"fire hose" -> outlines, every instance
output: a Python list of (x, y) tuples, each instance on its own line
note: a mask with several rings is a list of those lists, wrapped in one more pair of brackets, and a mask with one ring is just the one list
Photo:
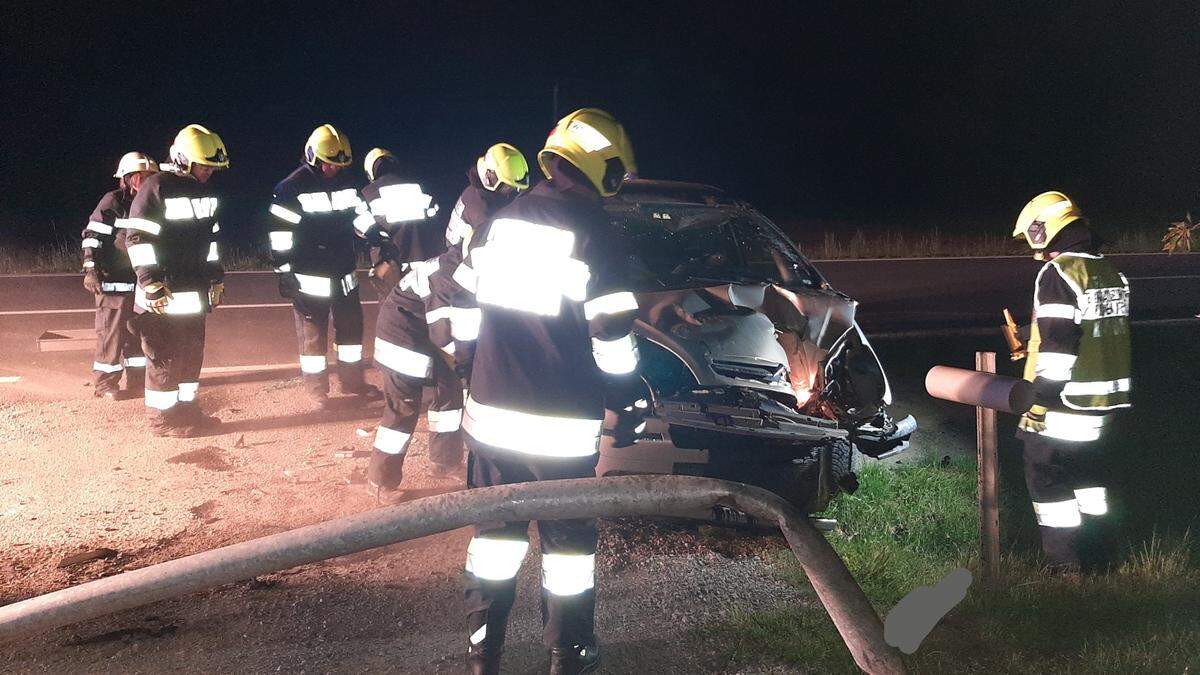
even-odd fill
[(537, 482), (467, 490), (420, 499), (275, 534), (114, 575), (0, 607), (0, 642), (273, 572), (485, 522), (602, 517), (651, 516), (695, 517), (723, 505), (778, 525), (859, 668), (868, 673), (891, 674), (905, 672), (898, 653), (886, 643), (882, 622), (839, 556), (823, 536), (797, 510), (780, 497), (760, 488), (721, 480), (683, 476), (626, 476)]

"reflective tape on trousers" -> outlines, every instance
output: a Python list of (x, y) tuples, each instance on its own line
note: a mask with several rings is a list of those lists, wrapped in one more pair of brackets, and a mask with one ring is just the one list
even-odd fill
[(542, 584), (544, 589), (552, 595), (561, 596), (571, 596), (580, 594), (594, 587), (595, 558), (594, 554), (566, 554), (544, 553), (542, 557)]
[(412, 434), (400, 430), (392, 429), (382, 426), (377, 427), (374, 443), (374, 448), (384, 453), (394, 455), (400, 455), (405, 453)]
[(1089, 515), (1104, 515), (1108, 511), (1106, 495), (1106, 488), (1102, 487), (1092, 487), (1088, 488), (1077, 489), (1074, 491), (1079, 510), (1082, 514)]
[(463, 409), (447, 410), (434, 410), (430, 409), (427, 413), (427, 419), (429, 430), (435, 433), (452, 433), (457, 431), (461, 428)]
[(422, 379), (430, 377), (432, 366), (432, 359), (427, 355), (402, 346), (391, 343), (377, 336), (374, 346), (374, 362), (400, 374)]
[(529, 545), (527, 540), (511, 540), (476, 537), (469, 542), (465, 570), (481, 579), (493, 581), (503, 581), (515, 578), (519, 571)]
[(536, 414), (490, 406), (468, 398), (464, 410), (463, 428), (478, 442), (498, 448), (533, 456), (566, 458), (591, 456), (597, 452), (602, 424), (602, 420), (594, 419), (560, 417)]
[(1032, 502), (1038, 524), (1045, 527), (1060, 528), (1078, 527), (1081, 523), (1080, 511), (1076, 500), (1072, 499), (1056, 502)]

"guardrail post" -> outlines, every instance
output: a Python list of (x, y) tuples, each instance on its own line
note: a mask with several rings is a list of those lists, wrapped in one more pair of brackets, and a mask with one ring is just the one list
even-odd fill
[[(980, 544), (981, 576), (986, 584), (993, 583), (999, 576), (999, 528), (997, 434), (996, 423), (996, 411), (990, 408), (976, 407)], [(975, 352), (976, 370), (988, 373), (996, 373), (996, 354), (992, 352)]]

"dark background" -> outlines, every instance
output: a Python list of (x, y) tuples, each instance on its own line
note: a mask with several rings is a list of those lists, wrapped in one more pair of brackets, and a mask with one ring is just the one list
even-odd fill
[(1065, 189), (1099, 221), (1157, 227), (1196, 204), (1200, 12), (1194, 4), (1061, 2), (599, 4), (563, 3), (536, 10), (519, 3), (458, 3), (438, 9), (400, 3), (65, 3), (6, 4), (0, 70), (4, 170), (0, 172), (0, 225), (8, 235), (47, 237), (48, 230), (76, 235), (123, 151), (142, 148), (161, 160), (175, 132), (190, 121), (205, 124), (223, 135), (234, 165), (216, 179), (228, 196), (223, 220), (249, 238), (260, 226), (272, 185), (298, 163), (306, 135), (319, 123), (334, 122), (350, 136), (358, 161), (374, 144), (390, 147), (421, 175), (444, 204), (464, 185), (462, 173), (488, 144), (503, 139), (517, 144), (532, 159), (555, 119), (553, 91), (558, 83), (558, 114), (591, 104), (614, 112), (631, 132), (643, 176), (703, 181), (728, 188), (791, 227), (935, 224), (946, 230), (1007, 228), (1026, 199), (1047, 188)]

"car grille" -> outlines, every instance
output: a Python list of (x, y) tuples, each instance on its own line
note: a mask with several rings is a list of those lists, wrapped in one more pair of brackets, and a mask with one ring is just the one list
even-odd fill
[(781, 364), (747, 362), (718, 359), (713, 359), (710, 364), (714, 372), (725, 377), (736, 379), (747, 379), (767, 383), (784, 382), (787, 378), (787, 368)]

